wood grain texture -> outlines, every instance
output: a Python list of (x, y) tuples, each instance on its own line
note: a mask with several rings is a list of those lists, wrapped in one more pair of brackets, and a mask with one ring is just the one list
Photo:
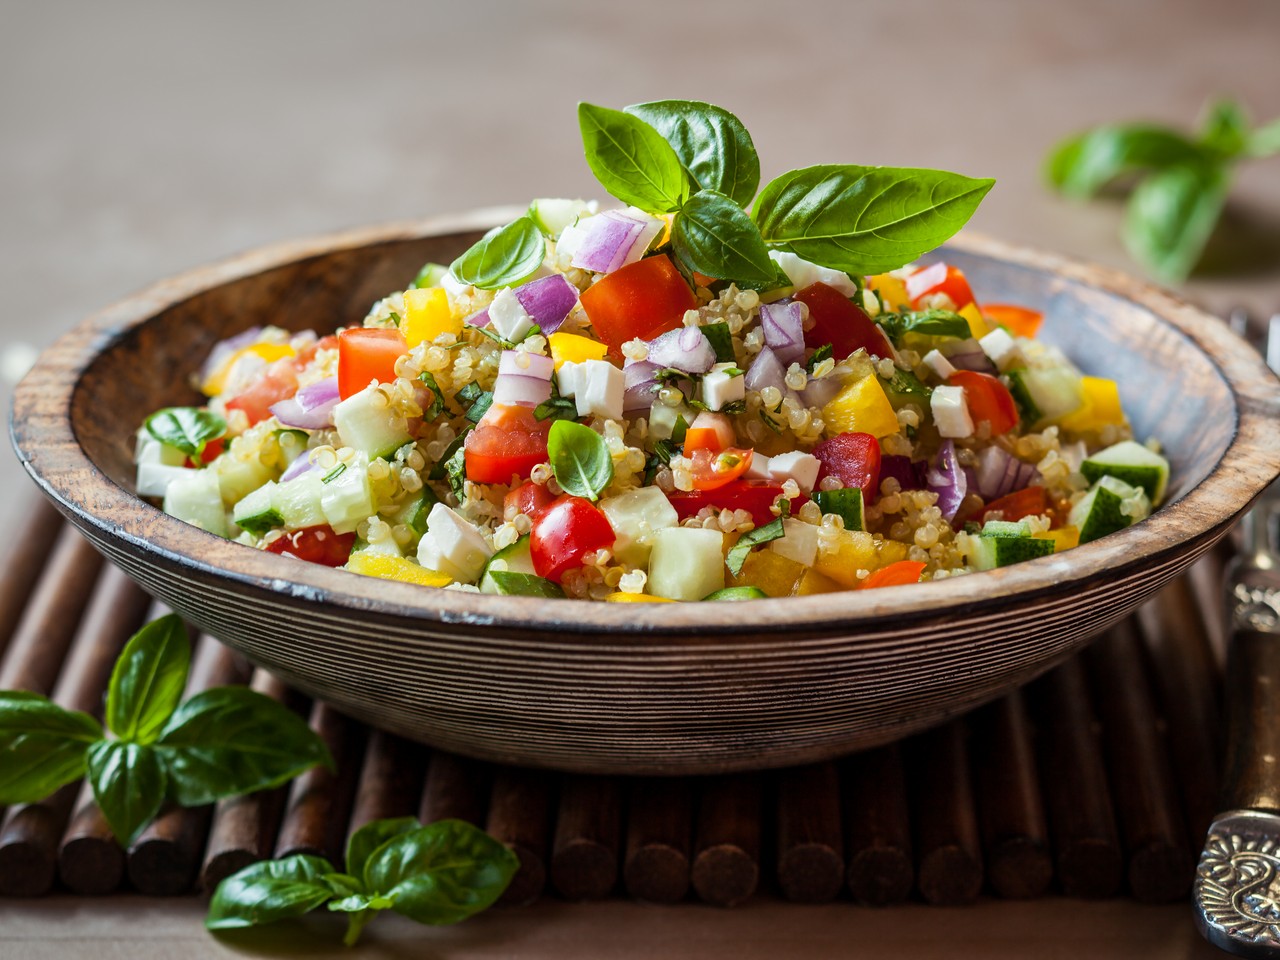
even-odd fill
[(1212, 318), (1154, 289), (1115, 273), (969, 236), (944, 251), (990, 299), (1024, 303), (1047, 311), (1045, 338), (1062, 346), (1091, 373), (1116, 377), (1139, 434), (1158, 434), (1173, 464), (1169, 503), (1145, 522), (1067, 553), (978, 575), (911, 587), (754, 602), (750, 622), (728, 621), (714, 605), (611, 605), (428, 591), (406, 584), (378, 582), (256, 551), (199, 532), (133, 497), (130, 437), (135, 424), (156, 407), (197, 400), (183, 384), (213, 342), (259, 321), (291, 328), (358, 322), (374, 297), (404, 286), (424, 260), (448, 261), (507, 211), (373, 229), (272, 248), (174, 278), (98, 314), (49, 350), (16, 392), (13, 435), (19, 455), (44, 491), (114, 561), (189, 619), (307, 694), (332, 702), (354, 717), (443, 749), (486, 759), (593, 773), (719, 772), (814, 762), (902, 737), (979, 705), (1041, 673), (1128, 613), (1210, 546), (1280, 467), (1280, 391), (1260, 360)]

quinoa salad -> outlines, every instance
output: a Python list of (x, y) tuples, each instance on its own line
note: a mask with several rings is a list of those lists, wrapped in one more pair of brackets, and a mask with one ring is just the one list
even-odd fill
[(663, 100), (618, 111), (583, 103), (578, 112), (588, 164), (619, 207), (562, 199), (536, 199), (525, 215), (490, 232), (450, 265), (428, 264), (405, 286), (373, 304), (361, 325), (338, 330), (323, 316), (302, 334), (258, 325), (216, 345), (196, 378), (206, 404), (157, 410), (137, 431), (137, 489), (174, 516), (248, 546), (423, 587), (624, 602), (743, 600), (901, 585), (987, 570), (1064, 551), (1142, 520), (1163, 497), (1169, 470), (1156, 442), (1135, 440), (1113, 381), (1083, 374), (1059, 349), (1037, 338), (1043, 317), (1025, 306), (985, 302), (958, 268), (926, 253), (965, 223), (992, 183), (937, 171), (829, 164), (785, 173), (760, 191), (754, 147), (737, 117), (707, 103)]

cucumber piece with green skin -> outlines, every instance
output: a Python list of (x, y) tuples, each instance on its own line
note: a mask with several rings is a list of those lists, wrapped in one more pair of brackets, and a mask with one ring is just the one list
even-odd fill
[(970, 539), (968, 552), (970, 561), (975, 570), (989, 570), (1053, 554), (1055, 547), (1053, 541), (1029, 536), (991, 536), (981, 535)]
[(725, 588), (714, 592), (703, 598), (704, 601), (740, 601), (760, 599), (767, 599), (768, 595), (758, 587), (749, 585)]
[(511, 571), (496, 570), (486, 575), (493, 588), (489, 592), (500, 595), (529, 596), (549, 598), (566, 598), (561, 586), (551, 581), (533, 574)]
[(361, 521), (374, 514), (374, 504), (367, 463), (362, 457), (357, 456), (340, 471), (335, 468), (321, 479), (320, 507), (329, 525), (338, 533), (353, 532)]
[(673, 600), (698, 600), (725, 587), (724, 536), (719, 530), (683, 527), (660, 529), (654, 535), (649, 567), (648, 591), (653, 595)]
[(857, 487), (848, 487), (829, 491), (815, 490), (809, 496), (816, 503), (823, 514), (833, 514), (841, 517), (844, 521), (844, 529), (850, 531), (865, 531), (864, 512), (864, 501), (861, 489)]
[(432, 507), (439, 501), (433, 490), (428, 486), (424, 486), (418, 499), (411, 502), (397, 518), (398, 522), (404, 523), (420, 536), (427, 531), (427, 518)]
[(565, 228), (573, 224), (583, 215), (590, 212), (590, 206), (586, 201), (560, 198), (536, 198), (529, 204), (528, 215), (542, 233), (554, 240), (558, 238)]
[(655, 440), (666, 440), (671, 438), (678, 422), (682, 417), (687, 427), (698, 416), (693, 409), (683, 405), (672, 407), (660, 402), (653, 404), (648, 423), (650, 436)]
[(282, 525), (291, 530), (301, 529), (306, 527), (326, 525), (328, 521), (321, 506), (321, 498), (324, 491), (321, 473), (316, 469), (283, 483), (277, 483), (272, 488), (272, 509), (282, 517)]
[(242, 529), (259, 536), (271, 529), (284, 525), (284, 517), (273, 506), (274, 488), (279, 485), (270, 481), (240, 500), (234, 508), (232, 520)]
[(1097, 481), (1086, 495), (1073, 507), (1068, 520), (1069, 524), (1077, 527), (1080, 532), (1080, 543), (1086, 543), (1125, 528), (1150, 514), (1150, 502), (1144, 490), (1111, 476), (1103, 476)]
[[(504, 593), (500, 584), (501, 578), (495, 579), (490, 573), (497, 572), (508, 572), (536, 576), (531, 556), (531, 541), (529, 535), (525, 535), (512, 544), (497, 551), (489, 558), (479, 579), (478, 586), (481, 593), (494, 594)], [(502, 561), (496, 568), (495, 561)]]
[(1023, 368), (1009, 373), (1010, 391), (1022, 414), (1025, 405), (1024, 422), (1032, 425), (1049, 424), (1078, 410), (1083, 404), (1082, 377), (1076, 370), (1064, 366)]
[(1022, 520), (1012, 522), (1008, 521), (989, 520), (982, 527), (979, 536), (993, 538), (1011, 538), (1028, 537), (1032, 535), (1029, 525)]
[(397, 450), (411, 439), (408, 422), (405, 417), (397, 415), (378, 398), (376, 387), (371, 385), (342, 401), (333, 409), (333, 421), (342, 444), (366, 454), (370, 460), (381, 458), (389, 460), (393, 458)]
[(190, 476), (176, 479), (169, 484), (163, 502), (164, 512), (218, 536), (228, 537), (230, 531), (219, 488), (219, 478), (212, 469), (190, 470)]
[(265, 466), (256, 455), (243, 460), (224, 451), (209, 466), (208, 471), (217, 478), (219, 493), (224, 505), (229, 508), (276, 476), (276, 472)]
[(443, 278), (448, 272), (448, 267), (439, 263), (429, 262), (420, 269), (413, 284), (417, 288), (427, 288), (440, 285)]
[(1081, 473), (1092, 483), (1104, 476), (1110, 476), (1144, 490), (1152, 504), (1159, 503), (1163, 498), (1167, 485), (1169, 473), (1169, 463), (1165, 458), (1142, 445), (1130, 440), (1115, 444), (1085, 459), (1081, 466)]
[(1038, 422), (1042, 416), (1041, 412), (1032, 398), (1023, 378), (1026, 370), (1013, 370), (1006, 374), (1008, 388), (1017, 408), (1021, 423), (1029, 425)]

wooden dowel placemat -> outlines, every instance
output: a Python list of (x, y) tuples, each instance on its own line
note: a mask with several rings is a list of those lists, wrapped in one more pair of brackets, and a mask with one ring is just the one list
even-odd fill
[[(702, 778), (601, 778), (501, 767), (435, 751), (362, 725), (297, 693), (207, 636), (197, 636), (188, 694), (216, 685), (247, 684), (307, 717), (338, 759), (338, 775), (316, 768), (277, 790), (197, 809), (166, 808), (128, 850), (120, 850), (85, 786), (72, 784), (40, 803), (0, 810), (0, 897), (35, 897), (57, 889), (92, 897), (130, 888), (151, 897), (208, 893), (221, 879), (261, 858), (305, 852), (340, 860), (349, 833), (376, 817), (415, 815), (425, 822), (453, 816), (479, 825), (516, 850), (521, 865), (503, 903), (528, 906), (546, 895), (580, 901), (622, 896), (665, 904), (693, 898), (721, 906), (738, 906), (761, 890), (798, 902), (847, 901), (881, 907), (913, 899), (943, 906), (969, 903), (984, 893), (1003, 898), (1128, 896), (1144, 902), (1173, 901), (1188, 894), (1196, 851), (1213, 810), (1222, 733), (1218, 593), (1223, 557), (1215, 553), (1086, 650), (1019, 692), (907, 741), (826, 763), (793, 769)], [(0, 684), (49, 694), (64, 707), (100, 714), (113, 660), (133, 631), (161, 610), (40, 502), (0, 562)]]

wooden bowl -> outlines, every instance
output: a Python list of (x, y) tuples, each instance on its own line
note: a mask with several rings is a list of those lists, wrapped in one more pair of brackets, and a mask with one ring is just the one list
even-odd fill
[(405, 285), (426, 260), (447, 262), (506, 212), (482, 212), (268, 248), (166, 281), (91, 318), (48, 350), (16, 392), (11, 432), (20, 458), (40, 487), (103, 553), (176, 611), (285, 680), (360, 719), (451, 751), (498, 761), (600, 773), (704, 773), (815, 761), (902, 737), (991, 699), (1055, 665), (1135, 607), (1212, 545), (1280, 469), (1280, 387), (1256, 355), (1212, 317), (1121, 275), (969, 236), (956, 241), (943, 255), (966, 270), (982, 300), (1022, 303), (1046, 311), (1045, 339), (1058, 343), (1088, 372), (1117, 379), (1138, 437), (1159, 436), (1172, 462), (1169, 502), (1145, 522), (1072, 551), (994, 571), (915, 586), (735, 604), (619, 605), (437, 591), (363, 577), (249, 549), (173, 519), (133, 494), (132, 436), (145, 415), (161, 406), (199, 402), (187, 383), (214, 342), (256, 323), (323, 330), (359, 322), (374, 299)]

